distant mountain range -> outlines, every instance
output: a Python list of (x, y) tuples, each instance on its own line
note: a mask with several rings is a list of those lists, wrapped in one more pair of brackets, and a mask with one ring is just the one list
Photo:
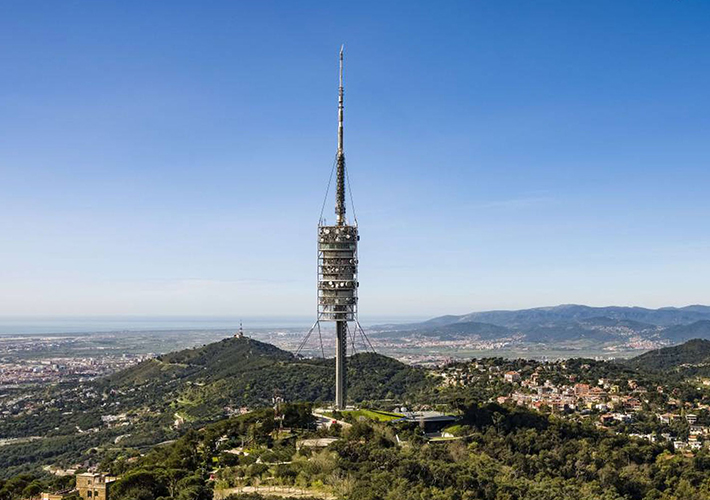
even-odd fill
[(523, 341), (544, 343), (577, 340), (586, 340), (602, 343), (620, 341), (652, 341), (670, 343), (678, 343), (694, 338), (710, 338), (710, 306), (694, 305), (680, 308), (668, 307), (657, 309), (613, 306), (605, 307), (593, 307), (581, 305), (561, 305), (557, 306), (509, 311), (504, 310), (479, 312), (456, 316), (452, 315), (437, 317), (424, 322), (400, 325), (382, 325), (373, 328), (375, 337), (390, 338), (411, 336), (434, 337), (444, 340), (467, 338), (476, 338), (481, 340), (516, 339)]

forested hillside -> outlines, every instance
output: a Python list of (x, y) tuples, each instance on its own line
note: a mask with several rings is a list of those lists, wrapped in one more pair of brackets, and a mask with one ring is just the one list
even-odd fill
[(666, 370), (684, 368), (700, 367), (704, 365), (710, 366), (710, 340), (698, 339), (693, 339), (683, 344), (676, 346), (653, 350), (631, 359), (626, 362), (628, 366), (639, 369), (650, 370)]
[[(105, 378), (90, 382), (38, 388), (23, 395), (15, 413), (0, 420), (0, 437), (18, 439), (42, 436), (40, 441), (22, 442), (0, 449), (0, 476), (11, 475), (46, 464), (68, 466), (87, 455), (88, 450), (102, 447), (119, 440), (122, 446), (146, 449), (157, 443), (176, 438), (186, 431), (226, 417), (245, 408), (270, 406), (275, 395), (286, 401), (330, 402), (334, 396), (334, 359), (301, 359), (272, 345), (247, 338), (228, 338), (219, 342), (164, 355), (144, 362)], [(369, 353), (360, 353), (348, 358), (348, 400), (354, 403), (395, 398), (405, 404), (438, 385), (438, 381), (423, 369), (409, 366), (386, 356)]]
[[(272, 345), (247, 338), (229, 338), (213, 344), (169, 354), (147, 361), (104, 380), (97, 385), (104, 390), (122, 391), (127, 399), (136, 407), (144, 400), (153, 404), (160, 402), (170, 405), (190, 418), (203, 419), (222, 414), (225, 407), (249, 406), (270, 404), (275, 394), (289, 401), (331, 401), (334, 396), (334, 359), (301, 359)], [(435, 383), (428, 380), (424, 370), (406, 365), (391, 358), (371, 353), (359, 353), (349, 358), (348, 369), (349, 397), (353, 402), (389, 398), (407, 398)]]
[[(354, 500), (710, 500), (710, 480), (707, 475), (710, 458), (704, 451), (693, 457), (673, 454), (667, 446), (618, 435), (604, 429), (514, 407), (465, 403), (460, 406), (462, 417), (452, 439), (427, 442), (417, 424), (360, 422), (348, 428), (315, 429), (308, 405), (284, 405), (278, 418), (270, 408), (209, 425), (198, 431), (190, 431), (178, 440), (142, 455), (130, 450), (109, 453), (102, 465), (104, 470), (122, 477), (112, 488), (112, 500), (210, 500), (215, 493), (233, 499), (283, 499), (289, 493), (303, 492), (311, 498)], [(44, 488), (51, 480), (22, 476), (6, 482), (0, 480), (0, 498), (19, 499), (32, 489)], [(337, 439), (324, 450), (300, 446), (303, 438), (332, 437)], [(260, 496), (240, 495), (238, 490), (258, 491)], [(286, 431), (277, 431), (281, 418)]]

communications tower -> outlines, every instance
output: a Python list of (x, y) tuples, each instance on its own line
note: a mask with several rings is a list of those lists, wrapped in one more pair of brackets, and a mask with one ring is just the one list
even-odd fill
[(335, 322), (336, 327), (335, 386), (335, 408), (344, 410), (346, 403), (346, 367), (348, 322), (357, 321), (358, 260), (357, 251), (359, 237), (357, 223), (349, 224), (346, 218), (345, 193), (346, 174), (343, 135), (344, 96), (343, 75), (343, 49), (341, 46), (340, 55), (338, 106), (338, 135), (336, 161), (336, 200), (335, 205), (336, 225), (324, 225), (322, 218), (318, 228), (318, 320)]
[[(337, 171), (336, 178), (335, 225), (326, 225), (322, 209), (318, 227), (318, 250), (317, 319), (300, 344), (296, 352), (297, 356), (306, 345), (310, 336), (316, 328), (319, 334), (321, 354), (325, 357), (320, 325), (322, 321), (335, 323), (336, 328), (335, 385), (335, 408), (341, 410), (346, 408), (346, 360), (348, 348), (348, 335), (350, 335), (352, 352), (356, 351), (356, 337), (359, 332), (366, 350), (376, 352), (358, 321), (358, 255), (357, 250), (359, 238), (357, 219), (353, 214), (352, 224), (347, 220), (345, 202), (346, 183), (348, 179), (345, 163), (343, 136), (344, 89), (343, 82), (343, 50), (341, 46), (340, 57), (338, 107), (338, 132), (337, 151), (333, 169)], [(349, 323), (353, 323), (353, 330), (349, 329)]]

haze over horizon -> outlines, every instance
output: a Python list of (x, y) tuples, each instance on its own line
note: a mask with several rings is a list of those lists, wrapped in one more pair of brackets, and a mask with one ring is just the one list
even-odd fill
[[(352, 6), (317, 2), (240, 4), (231, 2), (151, 4), (140, 2), (7, 2), (0, 5), (0, 57), (8, 71), (0, 82), (0, 283), (0, 316), (308, 316), (315, 313), (316, 225), (335, 150), (337, 50), (346, 43), (345, 148), (360, 231), (360, 307), (362, 317), (420, 317), (567, 304), (657, 307), (710, 303), (709, 216), (710, 64), (710, 3), (698, 1), (550, 2), (543, 4), (520, 1), (488, 3), (361, 2)], [(330, 201), (324, 215), (333, 220)]]
[[(0, 335), (18, 334), (68, 333), (129, 331), (192, 330), (236, 330), (242, 323), (247, 331), (282, 328), (287, 329), (309, 328), (313, 323), (313, 317), (308, 315), (282, 316), (187, 315), (85, 315), (81, 316), (71, 315), (0, 315)], [(496, 312), (515, 312), (532, 311), (541, 309), (550, 310), (573, 307), (611, 308), (639, 308), (641, 306), (623, 305), (590, 306), (583, 304), (558, 304), (531, 308), (511, 309), (474, 310), (463, 312), (454, 312), (444, 315), (411, 315), (389, 316), (365, 315), (360, 319), (367, 328), (376, 325), (417, 323), (438, 318), (464, 316), (472, 314)], [(640, 308), (653, 311), (668, 309), (701, 308), (710, 308), (710, 306), (701, 304), (690, 304), (683, 306), (666, 306), (659, 308)], [(474, 319), (473, 321), (485, 323), (487, 321)], [(324, 325), (324, 330), (329, 330), (330, 326)]]

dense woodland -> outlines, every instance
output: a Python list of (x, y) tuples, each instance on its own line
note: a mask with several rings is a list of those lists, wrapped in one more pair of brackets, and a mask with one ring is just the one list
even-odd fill
[[(263, 410), (190, 431), (173, 444), (158, 447), (146, 455), (119, 453), (106, 459), (103, 465), (107, 471), (122, 476), (111, 493), (114, 500), (210, 499), (214, 488), (269, 484), (306, 488), (353, 500), (399, 499), (476, 499), (495, 500), (538, 499), (621, 500), (710, 499), (710, 457), (703, 451), (692, 457), (675, 455), (666, 447), (618, 435), (586, 425), (520, 409), (473, 403), (462, 406), (461, 438), (438, 442), (426, 441), (417, 425), (359, 422), (347, 430), (336, 427), (328, 432), (341, 438), (325, 450), (296, 449), (296, 440), (302, 436), (325, 434), (315, 430), (308, 405), (286, 405), (283, 426), (291, 430), (277, 434), (273, 410)], [(19, 477), (0, 483), (0, 500), (21, 498), (48, 485), (30, 477)], [(250, 453), (227, 453), (235, 448)]]

